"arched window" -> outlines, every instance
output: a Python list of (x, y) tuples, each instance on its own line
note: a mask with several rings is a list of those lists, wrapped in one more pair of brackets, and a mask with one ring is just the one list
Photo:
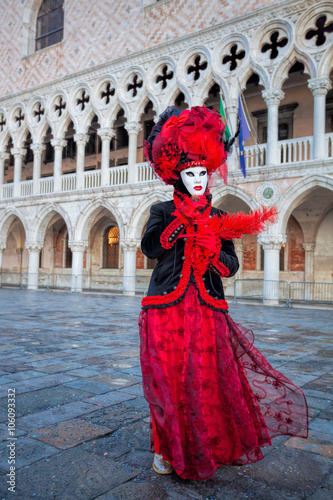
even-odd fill
[(116, 226), (112, 226), (105, 231), (103, 245), (103, 269), (118, 269), (119, 255), (119, 230)]
[(39, 50), (57, 43), (63, 39), (64, 16), (63, 5), (63, 0), (44, 0), (39, 10), (36, 25), (36, 50)]

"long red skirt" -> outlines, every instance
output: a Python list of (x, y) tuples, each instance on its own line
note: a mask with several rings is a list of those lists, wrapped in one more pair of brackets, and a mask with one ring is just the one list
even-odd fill
[(271, 445), (271, 438), (282, 435), (307, 437), (308, 427), (307, 405), (303, 392), (282, 374), (273, 368), (264, 357), (253, 345), (253, 332), (232, 321), (229, 315), (200, 304), (195, 286), (191, 285), (181, 303), (165, 308), (142, 310), (140, 317), (141, 362), (144, 394), (150, 406), (151, 414), (151, 451), (162, 454), (164, 459), (170, 462), (179, 476), (189, 479), (202, 480), (212, 478), (217, 467), (223, 464), (238, 465), (252, 463), (262, 459), (263, 455), (260, 447)]

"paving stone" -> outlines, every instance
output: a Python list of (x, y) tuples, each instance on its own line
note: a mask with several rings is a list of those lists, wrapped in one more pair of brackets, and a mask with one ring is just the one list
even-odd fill
[(132, 481), (122, 485), (98, 497), (96, 500), (154, 500), (152, 499), (166, 500), (170, 498), (165, 490), (156, 484), (137, 484)]
[(308, 439), (291, 438), (285, 441), (284, 445), (291, 448), (299, 449), (319, 454), (328, 458), (333, 458), (333, 434), (325, 434), (321, 432), (310, 431)]
[[(117, 459), (129, 453), (131, 449), (130, 445), (124, 441), (119, 440), (118, 437), (112, 434), (101, 438), (97, 440), (92, 440), (88, 442), (83, 443), (80, 447), (86, 451), (95, 454), (107, 457), (113, 459)], [(124, 457), (124, 463), (126, 463), (126, 459)]]
[(140, 472), (133, 468), (124, 466), (109, 459), (88, 453), (76, 447), (59, 453), (32, 465), (27, 469), (21, 469), (17, 475), (17, 498), (27, 499), (34, 498), (44, 499), (49, 498), (55, 498), (63, 500), (84, 499), (92, 499), (111, 489), (128, 481), (136, 476)]
[(58, 449), (25, 436), (13, 441), (3, 441), (0, 445), (0, 468), (4, 471), (8, 471), (9, 466), (8, 461), (9, 453), (9, 449), (8, 445), (11, 443), (15, 443), (15, 467), (18, 469), (31, 464), (43, 458), (48, 457), (58, 452)]
[(114, 392), (107, 393), (100, 395), (96, 395), (83, 400), (84, 402), (106, 407), (118, 404), (122, 402), (127, 401), (131, 399), (135, 399), (136, 396), (134, 395), (123, 392), (113, 391)]
[(143, 391), (142, 384), (137, 384), (139, 385), (135, 385), (122, 389), (121, 389), (117, 392), (123, 392), (128, 394), (132, 394), (134, 395), (143, 397)]
[[(56, 374), (52, 375), (47, 375), (36, 378), (16, 382), (15, 386), (17, 394), (28, 392), (46, 387), (50, 387), (58, 385), (75, 380), (76, 377), (69, 376), (61, 374)], [(7, 390), (7, 386), (0, 386), (0, 395), (4, 396), (4, 394)]]
[(70, 375), (72, 375), (78, 377), (82, 377), (87, 378), (100, 374), (101, 369), (95, 369), (84, 367), (86, 368), (74, 369), (72, 371), (72, 367), (70, 370)]
[[(10, 437), (9, 435), (7, 423), (3, 423), (5, 424), (0, 424), (0, 442), (6, 440)], [(21, 429), (18, 429), (16, 426), (15, 428), (15, 432), (14, 437), (18, 437), (26, 434), (28, 432)]]
[(136, 467), (140, 469), (150, 469), (152, 466), (153, 459), (154, 455), (149, 451), (144, 451), (132, 450), (124, 457), (120, 457), (119, 461), (123, 463), (131, 465)]
[(60, 449), (67, 449), (75, 446), (81, 443), (109, 434), (112, 430), (78, 419), (74, 419), (60, 423), (54, 426), (41, 428), (36, 431), (30, 433), (28, 436)]
[[(15, 381), (17, 381), (26, 380), (42, 376), (40, 371), (32, 370), (27, 370), (21, 372), (13, 373), (9, 376)], [(1, 380), (3, 379), (0, 379), (0, 384), (2, 383)], [(45, 375), (47, 375), (46, 372)]]
[(124, 375), (120, 376), (115, 376), (111, 374), (103, 374), (103, 375), (92, 377), (92, 379), (112, 387), (125, 387), (136, 384), (140, 382), (140, 379), (136, 377), (129, 377)]
[(312, 408), (317, 408), (323, 410), (329, 408), (331, 404), (331, 402), (332, 401), (323, 399), (315, 398), (310, 396), (306, 396), (308, 406)]
[(117, 430), (112, 436), (119, 438), (119, 440), (128, 443), (133, 449), (137, 450), (146, 451), (150, 451), (150, 441), (149, 424), (146, 424), (142, 421), (140, 421), (121, 429)]
[(147, 416), (147, 411), (143, 411), (139, 409), (133, 408), (128, 404), (132, 401), (127, 401), (126, 403), (104, 408), (100, 410), (96, 411), (91, 414), (81, 416), (82, 419), (86, 421), (90, 421), (99, 425), (105, 426), (114, 430), (116, 430), (120, 428), (133, 423)]
[(96, 406), (81, 402), (73, 402), (54, 408), (40, 412), (24, 417), (20, 417), (16, 419), (18, 427), (29, 430), (34, 430), (44, 426), (55, 424), (84, 414), (93, 412), (96, 408)]
[(332, 422), (319, 418), (317, 418), (310, 421), (309, 428), (315, 431), (320, 432), (331, 434), (333, 434), (333, 427)]
[(67, 387), (70, 387), (86, 391), (93, 394), (102, 394), (110, 391), (110, 386), (94, 380), (82, 379), (81, 379), (65, 384), (63, 384)]
[(64, 386), (55, 386), (53, 387), (47, 388), (27, 393), (19, 394), (16, 399), (16, 408), (17, 416), (25, 416), (68, 403), (81, 400), (92, 395), (92, 393)]

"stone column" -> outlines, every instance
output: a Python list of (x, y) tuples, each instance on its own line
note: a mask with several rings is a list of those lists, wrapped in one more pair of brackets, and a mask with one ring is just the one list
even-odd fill
[(34, 156), (33, 167), (33, 195), (38, 195), (40, 192), (40, 183), (41, 169), (42, 153), (44, 149), (45, 151), (45, 146), (42, 144), (32, 144), (30, 147), (33, 152)]
[(109, 174), (110, 152), (110, 143), (112, 139), (115, 135), (115, 130), (108, 128), (97, 129), (97, 132), (100, 137), (102, 141), (102, 145), (101, 168), (101, 186), (104, 187), (109, 185)]
[[(238, 280), (242, 280), (243, 278), (243, 243), (242, 239), (236, 239), (234, 242), (235, 247), (235, 251), (239, 261), (239, 268), (235, 277), (235, 281)], [(244, 282), (240, 281), (235, 284), (236, 288), (234, 291), (235, 291), (235, 298), (236, 300), (237, 296), (241, 296), (243, 292), (243, 283)]]
[(72, 278), (71, 291), (75, 291), (82, 292), (82, 285), (83, 263), (83, 259), (84, 253), (88, 246), (88, 242), (70, 242), (69, 245), (72, 251)]
[(281, 159), (278, 148), (278, 110), (280, 102), (285, 96), (284, 92), (281, 89), (276, 88), (262, 91), (262, 95), (265, 101), (268, 108), (267, 127), (267, 165), (276, 165), (280, 164)]
[[(4, 172), (5, 160), (9, 159), (10, 156), (9, 153), (4, 152), (0, 152), (0, 200), (2, 197), (2, 189), (4, 178)], [(0, 267), (1, 269), (1, 265)]]
[(20, 196), (21, 195), (20, 188), (21, 177), (22, 163), (23, 158), (25, 158), (26, 154), (26, 149), (22, 148), (11, 148), (11, 153), (14, 157), (15, 161), (14, 166), (14, 180), (13, 197), (15, 198)]
[(280, 251), (281, 247), (286, 241), (286, 236), (281, 234), (271, 235), (273, 234), (260, 234), (258, 239), (264, 250), (264, 278), (263, 297), (265, 305), (274, 305), (278, 304), (279, 298), (279, 279), (280, 257)]
[(60, 192), (62, 188), (61, 186), (62, 164), (62, 160), (63, 148), (66, 147), (67, 141), (62, 139), (55, 139), (51, 140), (51, 142), (52, 147), (53, 145), (54, 151), (54, 192)]
[(124, 253), (124, 260), (123, 283), (123, 295), (135, 295), (136, 281), (136, 255), (137, 249), (140, 245), (140, 241), (133, 239), (127, 239), (125, 240), (121, 240), (120, 243)]
[(330, 79), (327, 77), (321, 77), (308, 80), (308, 85), (314, 97), (314, 119), (313, 154), (313, 159), (325, 158), (326, 154), (325, 147), (325, 131), (326, 109), (326, 97), (327, 93), (332, 87)]
[(0, 243), (0, 288), (2, 284), (2, 269), (3, 253), (6, 248), (6, 244), (4, 243)]
[(137, 181), (136, 174), (137, 150), (137, 142), (138, 134), (142, 129), (141, 125), (136, 122), (126, 122), (125, 125), (125, 129), (127, 130), (129, 138), (128, 157), (128, 183), (134, 183)]
[(18, 248), (16, 249), (17, 259), (17, 273), (20, 274), (22, 273), (22, 262), (23, 250), (22, 248)]
[[(305, 251), (305, 268), (304, 279), (305, 283), (314, 283), (314, 259), (315, 243), (311, 242), (304, 242), (303, 247)], [(305, 285), (304, 294), (304, 300), (312, 300), (313, 292), (313, 284)]]
[(85, 151), (85, 146), (89, 139), (89, 135), (85, 134), (75, 134), (74, 137), (76, 144), (77, 165), (76, 170), (76, 189), (81, 191), (84, 187), (84, 173)]
[(26, 247), (29, 252), (28, 283), (28, 289), (38, 289), (38, 282), (39, 264), (40, 252), (43, 246), (43, 245), (36, 242), (26, 243)]
[[(228, 104), (227, 111), (228, 111), (227, 120), (229, 117), (229, 129), (232, 136), (236, 133), (237, 128), (238, 112), (238, 99), (231, 99)], [(232, 153), (227, 161), (229, 171), (235, 171), (239, 169), (239, 162), (236, 148), (237, 140), (234, 144)]]

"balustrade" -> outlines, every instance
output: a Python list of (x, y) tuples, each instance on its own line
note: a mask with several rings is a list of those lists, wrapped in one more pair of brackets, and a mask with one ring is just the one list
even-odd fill
[(27, 181), (21, 181), (20, 184), (20, 196), (24, 197), (25, 196), (31, 196), (33, 193), (33, 180), (29, 180)]
[(52, 177), (46, 177), (48, 178), (44, 178), (40, 179), (40, 194), (50, 194), (54, 192), (54, 178)]
[(94, 171), (89, 171), (84, 173), (84, 189), (89, 189), (96, 188), (101, 186), (101, 170), (92, 170)]
[(66, 174), (61, 177), (61, 187), (62, 187), (61, 191), (65, 192), (68, 191), (72, 191), (76, 189), (76, 173), (72, 173), (74, 174)]
[(125, 166), (113, 167), (109, 168), (109, 185), (112, 186), (126, 184), (128, 181), (128, 167), (126, 164)]

